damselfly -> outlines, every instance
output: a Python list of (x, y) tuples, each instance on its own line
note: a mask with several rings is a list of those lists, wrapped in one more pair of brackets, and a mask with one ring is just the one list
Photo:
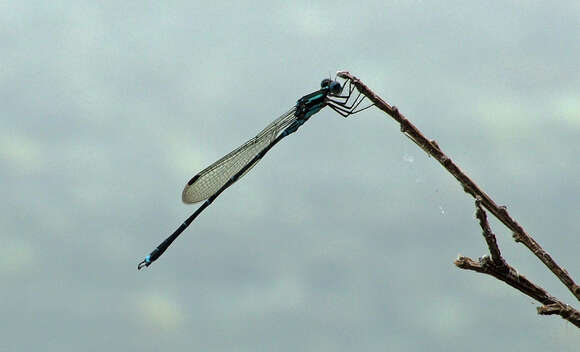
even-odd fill
[[(282, 139), (294, 132), (312, 116), (326, 106), (328, 106), (341, 115), (345, 117), (369, 108), (372, 104), (363, 108), (358, 108), (365, 97), (360, 92), (353, 98), (354, 87), (349, 80), (342, 85), (337, 81), (325, 78), (321, 83), (321, 89), (300, 98), (294, 107), (271, 123), (255, 137), (211, 165), (193, 177), (187, 184), (182, 193), (182, 199), (184, 203), (195, 203), (205, 200), (203, 204), (178, 227), (174, 232), (150, 253), (143, 261), (138, 264), (138, 269), (148, 266), (160, 257), (178, 236), (190, 225), (192, 221), (226, 189), (247, 173), (268, 151)], [(342, 95), (346, 87), (346, 92)]]

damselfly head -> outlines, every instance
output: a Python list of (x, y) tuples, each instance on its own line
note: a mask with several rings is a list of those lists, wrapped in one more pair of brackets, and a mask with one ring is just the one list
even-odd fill
[(336, 81), (331, 80), (331, 79), (326, 78), (322, 80), (321, 84), (321, 88), (328, 88), (328, 90), (331, 95), (335, 95), (339, 94), (342, 90), (342, 88), (341, 84)]
[(329, 91), (331, 95), (337, 95), (341, 93), (342, 89), (342, 88), (341, 84), (336, 81), (332, 81), (329, 85)]

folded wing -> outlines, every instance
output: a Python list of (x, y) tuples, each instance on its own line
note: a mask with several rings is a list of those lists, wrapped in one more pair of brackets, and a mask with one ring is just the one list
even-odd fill
[[(281, 131), (293, 122), (296, 118), (294, 114), (295, 108), (292, 109), (275, 120), (256, 136), (220, 159), (199, 173), (191, 179), (185, 187), (182, 193), (182, 201), (189, 204), (199, 202), (208, 198), (220, 189), (231, 177), (237, 173), (271, 142), (276, 138)], [(240, 176), (240, 178), (248, 172), (255, 164)]]

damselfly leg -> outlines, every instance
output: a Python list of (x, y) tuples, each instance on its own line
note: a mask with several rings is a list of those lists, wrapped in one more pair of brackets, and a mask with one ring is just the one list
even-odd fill
[[(369, 108), (375, 104), (370, 104), (362, 108), (359, 108), (360, 104), (365, 100), (366, 96), (361, 94), (352, 83), (348, 78), (343, 84), (342, 93), (345, 95), (327, 95), (326, 102), (328, 106), (342, 116), (347, 117), (353, 114), (360, 112)], [(356, 94), (352, 95), (355, 91), (356, 89)]]

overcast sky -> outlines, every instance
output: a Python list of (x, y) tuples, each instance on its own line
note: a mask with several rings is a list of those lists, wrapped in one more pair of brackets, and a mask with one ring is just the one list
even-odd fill
[[(512, 215), (579, 282), (580, 274), (578, 227), (580, 186), (580, 2), (486, 1), (487, 2), (360, 1), (227, 2), (223, 1), (13, 1), (0, 3), (0, 211), (0, 280), (0, 351), (9, 351), (403, 351), (578, 351), (580, 332), (560, 318), (537, 316), (538, 303), (493, 278), (457, 269), (452, 262), (460, 254), (476, 258), (488, 252), (474, 214), (473, 201), (444, 169), (400, 133), (398, 124), (375, 108), (345, 119), (326, 108), (272, 150), (259, 165), (212, 204), (156, 263), (141, 273), (135, 265), (198, 207), (181, 203), (181, 190), (192, 176), (251, 137), (338, 70), (349, 70), (401, 111), (500, 204), (506, 204)], [(521, 245), (514, 244), (507, 229), (491, 221), (507, 262), (557, 297), (579, 308), (571, 294)]]

